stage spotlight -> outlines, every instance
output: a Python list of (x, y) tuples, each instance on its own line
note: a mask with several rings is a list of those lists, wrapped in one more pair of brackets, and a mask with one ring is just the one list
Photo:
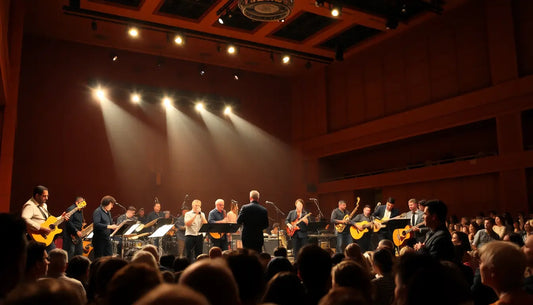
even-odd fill
[(174, 42), (178, 45), (183, 45), (184, 43), (184, 41), (183, 36), (182, 36), (178, 34), (176, 34), (174, 38)]
[(139, 94), (135, 93), (134, 92), (131, 96), (131, 101), (136, 104), (140, 103), (141, 99), (141, 96)]
[(237, 50), (237, 48), (233, 45), (228, 45), (227, 49), (227, 53), (231, 55), (232, 55), (236, 54)]
[(239, 74), (236, 72), (234, 72), (233, 75), (233, 79), (235, 80), (239, 80)]
[(100, 87), (93, 89), (93, 95), (97, 100), (102, 101), (106, 99), (106, 90)]
[(341, 9), (337, 7), (332, 7), (331, 11), (331, 15), (334, 17), (338, 17), (340, 15)]
[(166, 108), (167, 108), (171, 107), (172, 103), (172, 100), (168, 97), (164, 97), (162, 101), (163, 106)]
[(226, 106), (224, 110), (224, 114), (227, 115), (228, 115), (232, 113), (232, 109), (231, 106)]
[(118, 54), (114, 52), (113, 51), (110, 55), (110, 57), (113, 62), (117, 62), (119, 58)]
[(291, 59), (289, 55), (284, 55), (282, 58), (282, 62), (283, 64), (287, 64), (289, 63)]
[(131, 37), (136, 38), (139, 36), (139, 30), (135, 27), (130, 27), (128, 31), (128, 33)]
[(195, 107), (195, 109), (199, 112), (203, 111), (205, 108), (203, 103), (202, 102), (198, 102)]
[(222, 25), (224, 24), (224, 21), (221, 15), (218, 19), (218, 23)]

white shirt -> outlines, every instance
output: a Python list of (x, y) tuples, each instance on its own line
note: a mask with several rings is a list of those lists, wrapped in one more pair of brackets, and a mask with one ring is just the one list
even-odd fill
[(384, 220), (389, 219), (391, 215), (391, 211), (390, 211), (387, 209), (385, 209), (383, 218), (382, 219)]
[(191, 210), (185, 214), (184, 219), (185, 223), (186, 223), (191, 220), (190, 219), (194, 218), (194, 220), (191, 225), (192, 226), (185, 226), (185, 235), (197, 236), (200, 235), (199, 231), (202, 225), (202, 218), (205, 218), (205, 215), (202, 211), (200, 215)]
[(46, 203), (43, 204), (40, 209), (38, 204), (33, 197), (27, 201), (23, 206), (21, 217), (25, 220), (28, 228), (36, 231), (40, 229), (41, 224), (45, 222), (46, 220), (41, 211), (41, 209), (43, 210), (45, 215), (48, 217), (50, 216), (48, 212)]

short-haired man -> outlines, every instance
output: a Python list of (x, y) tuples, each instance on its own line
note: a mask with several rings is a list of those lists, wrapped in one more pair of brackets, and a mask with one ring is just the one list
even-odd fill
[(120, 215), (117, 219), (117, 225), (118, 225), (125, 221), (137, 221), (137, 217), (135, 216), (136, 210), (137, 209), (133, 206), (129, 206), (126, 211), (125, 214)]
[(239, 212), (237, 219), (237, 224), (242, 225), (242, 240), (244, 248), (251, 249), (261, 253), (264, 242), (263, 235), (263, 230), (268, 227), (268, 213), (266, 208), (261, 206), (259, 203), (260, 193), (256, 190), (252, 190), (249, 195), (250, 199), (250, 203), (243, 206)]
[(298, 228), (298, 230), (294, 232), (293, 236), (291, 238), (293, 242), (293, 256), (296, 257), (300, 249), (308, 243), (308, 239), (307, 226), (309, 222), (309, 218), (304, 218), (309, 213), (302, 208), (304, 203), (303, 199), (297, 199), (295, 202), (295, 209), (290, 211), (287, 216), (285, 221), (288, 228), (294, 230), (292, 223), (300, 221), (300, 223), (296, 225)]
[(345, 224), (344, 230), (340, 232), (336, 230), (337, 239), (336, 246), (336, 253), (343, 253), (346, 246), (354, 241), (352, 238), (349, 231), (349, 220), (344, 220), (345, 216), (349, 216), (349, 212), (346, 208), (347, 204), (344, 200), (338, 200), (338, 207), (332, 211), (330, 219), (332, 224)]
[[(82, 233), (82, 229), (84, 221), (83, 211), (80, 209), (75, 212), (71, 215), (69, 220), (66, 224), (63, 233), (63, 249), (67, 252), (69, 260), (74, 256), (83, 254), (83, 244), (81, 239)], [(68, 207), (66, 211), (69, 212), (77, 208), (78, 204), (84, 201), (83, 197), (79, 196), (75, 198), (75, 203)]]
[(428, 254), (437, 259), (440, 260), (454, 261), (454, 256), (455, 256), (453, 243), (451, 241), (451, 236), (446, 227), (445, 223), (447, 212), (447, 207), (444, 202), (437, 200), (430, 200), (424, 203), (424, 220), (427, 226), (430, 230), (426, 235), (425, 243), (417, 243), (414, 247), (417, 251)]
[(94, 232), (92, 242), (94, 249), (95, 259), (100, 257), (112, 255), (112, 246), (110, 236), (111, 232), (118, 227), (116, 224), (113, 224), (111, 212), (110, 212), (116, 202), (115, 198), (111, 196), (107, 195), (102, 198), (100, 206), (94, 211), (93, 216), (93, 224)]
[[(224, 199), (217, 199), (215, 202), (215, 208), (209, 212), (208, 217), (208, 223), (227, 223), (227, 217), (226, 212), (224, 209)], [(218, 247), (223, 250), (228, 250), (228, 243), (227, 234), (223, 234), (219, 232), (215, 232), (214, 234), (209, 234), (209, 237), (213, 245), (214, 246)]]
[(363, 209), (363, 213), (356, 215), (353, 221), (353, 225), (361, 232), (368, 228), (368, 232), (365, 232), (356, 242), (360, 247), (363, 253), (372, 249), (371, 242), (373, 227), (372, 223), (371, 209), (370, 205), (365, 205)]
[(156, 219), (161, 218), (164, 216), (162, 212), (161, 211), (161, 205), (159, 202), (155, 202), (153, 206), (153, 211), (148, 214), (146, 218), (146, 223), (147, 223)]
[[(32, 233), (45, 234), (49, 234), (51, 231), (51, 229), (46, 227), (41, 227), (41, 223), (42, 225), (50, 215), (48, 211), (46, 203), (49, 197), (49, 192), (47, 187), (39, 185), (34, 187), (32, 197), (23, 205), (21, 217), (25, 220), (27, 227), (28, 232)], [(55, 248), (55, 244), (52, 243), (47, 247), (47, 252)]]
[(407, 212), (405, 218), (409, 219), (409, 223), (414, 233), (414, 237), (407, 241), (406, 244), (412, 247), (418, 242), (423, 242), (425, 238), (425, 234), (428, 231), (421, 228), (422, 224), (424, 221), (424, 212), (418, 208), (417, 200), (413, 198), (408, 200), (408, 204), (409, 212)]
[[(395, 217), (399, 215), (400, 213), (398, 209), (394, 207), (395, 203), (395, 198), (389, 197), (385, 205), (380, 206), (375, 209), (373, 216), (382, 221), (388, 220)], [(392, 231), (388, 228), (383, 228), (378, 231), (379, 240), (385, 239), (392, 240)]]
[(201, 225), (207, 223), (205, 215), (201, 210), (201, 204), (202, 204), (200, 200), (196, 199), (192, 201), (192, 209), (184, 215), (185, 228), (185, 246), (186, 256), (191, 263), (202, 253), (203, 249), (203, 234), (199, 232)]
[(64, 282), (71, 286), (79, 294), (80, 300), (87, 301), (85, 289), (83, 285), (80, 281), (66, 276), (65, 273), (67, 266), (67, 252), (62, 249), (55, 249), (49, 252), (49, 262), (47, 274), (46, 276), (50, 278), (54, 278)]

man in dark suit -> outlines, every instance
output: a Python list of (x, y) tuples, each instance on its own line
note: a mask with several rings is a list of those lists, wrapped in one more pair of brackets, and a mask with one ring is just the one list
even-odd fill
[[(400, 213), (398, 209), (394, 208), (395, 199), (390, 196), (387, 200), (386, 204), (378, 207), (373, 214), (373, 216), (381, 221), (385, 221), (389, 219), (393, 218), (399, 215)], [(392, 241), (392, 232), (387, 228), (382, 228), (379, 232), (379, 240), (387, 239)]]
[[(63, 249), (67, 252), (69, 260), (74, 256), (83, 254), (83, 244), (81, 238), (81, 233), (83, 225), (84, 219), (82, 210), (79, 210), (70, 216), (70, 220), (66, 223), (64, 232), (63, 233)], [(77, 207), (77, 204), (84, 201), (84, 197), (76, 197), (75, 203), (70, 206), (66, 211), (69, 212)]]
[(414, 248), (419, 252), (431, 255), (433, 257), (439, 260), (444, 260), (453, 261), (454, 257), (454, 247), (451, 241), (451, 236), (446, 227), (445, 223), (447, 212), (447, 206), (441, 200), (430, 200), (424, 203), (425, 210), (424, 211), (424, 218), (426, 225), (430, 230), (426, 235), (425, 243), (417, 243)]
[(102, 198), (100, 206), (94, 211), (93, 215), (94, 233), (92, 241), (95, 255), (95, 259), (104, 256), (112, 256), (112, 246), (110, 236), (111, 232), (117, 228), (117, 225), (113, 224), (112, 220), (112, 216), (110, 211), (113, 207), (116, 202), (115, 198), (109, 195)]
[(262, 230), (268, 227), (268, 214), (266, 208), (262, 207), (258, 202), (260, 195), (257, 190), (252, 190), (250, 193), (250, 203), (243, 206), (239, 212), (236, 223), (243, 226), (242, 233), (242, 240), (244, 248), (253, 249), (259, 253), (262, 252), (262, 247), (264, 242)]

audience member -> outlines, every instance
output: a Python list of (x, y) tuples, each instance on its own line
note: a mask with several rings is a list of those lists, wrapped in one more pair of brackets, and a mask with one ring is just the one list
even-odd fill
[(91, 262), (88, 258), (80, 255), (72, 257), (68, 263), (66, 271), (66, 276), (79, 280), (87, 290), (89, 278), (89, 271)]
[(33, 241), (30, 241), (27, 247), (26, 266), (24, 276), (24, 282), (33, 282), (40, 278), (44, 277), (47, 273), (49, 263), (48, 256), (46, 252), (46, 245), (44, 244)]
[(373, 269), (376, 274), (376, 278), (372, 279), (372, 284), (374, 288), (372, 298), (374, 305), (390, 305), (394, 299), (394, 294), (395, 286), (394, 277), (392, 272), (393, 264), (393, 258), (389, 251), (383, 249), (375, 252), (373, 256)]
[(301, 279), (303, 284), (306, 289), (306, 301), (302, 303), (313, 305), (318, 304), (319, 300), (325, 295), (326, 295), (331, 286), (331, 266), (332, 266), (330, 253), (316, 245), (311, 244), (303, 247), (299, 252), (296, 263), (298, 274)]
[(240, 298), (243, 305), (248, 305), (257, 304), (262, 296), (264, 291), (265, 282), (264, 281), (264, 271), (260, 262), (254, 251), (249, 249), (241, 249), (234, 252), (226, 258), (228, 265), (231, 270), (237, 284)]
[(85, 301), (81, 299), (80, 295), (78, 293), (72, 286), (65, 282), (54, 279), (48, 278), (33, 282), (27, 282), (17, 287), (9, 293), (3, 305), (58, 305), (62, 304), (75, 305), (84, 305)]
[(279, 305), (289, 305), (302, 304), (303, 300), (305, 300), (305, 289), (297, 275), (291, 272), (281, 272), (274, 275), (267, 284), (265, 294), (263, 298), (263, 303), (273, 303)]
[(372, 288), (369, 274), (365, 267), (354, 261), (346, 260), (334, 266), (331, 272), (332, 276), (332, 288), (341, 287), (347, 287), (352, 288), (359, 291), (365, 300), (370, 303), (372, 298), (371, 294)]
[(79, 295), (83, 303), (87, 301), (85, 289), (83, 285), (79, 280), (67, 277), (65, 273), (67, 266), (68, 253), (62, 249), (57, 248), (52, 250), (48, 253), (49, 257), (49, 263), (47, 275), (48, 278), (54, 278), (67, 283), (75, 289)]
[(27, 242), (25, 237), (26, 229), (26, 222), (21, 218), (12, 214), (0, 213), (0, 232), (10, 232), (10, 234), (5, 234), (4, 241), (9, 247), (9, 251), (6, 250), (0, 251), (0, 262), (4, 262), (0, 266), (0, 303), (6, 296), (18, 283), (22, 281), (25, 269), (27, 250)]
[(293, 272), (293, 267), (289, 260), (287, 258), (281, 257), (274, 257), (268, 264), (266, 268), (266, 279), (267, 281), (273, 278), (277, 273), (284, 272)]
[(155, 270), (159, 270), (156, 260), (151, 252), (140, 250), (135, 253), (131, 261), (133, 263), (142, 263), (147, 265)]
[(131, 263), (130, 264), (122, 268), (115, 273), (109, 282), (106, 295), (107, 304), (112, 305), (131, 305), (143, 296), (162, 283), (161, 275), (151, 267), (145, 264)]
[(187, 286), (181, 285), (161, 284), (147, 294), (133, 305), (177, 305), (175, 304), (184, 305), (211, 305), (205, 297)]

